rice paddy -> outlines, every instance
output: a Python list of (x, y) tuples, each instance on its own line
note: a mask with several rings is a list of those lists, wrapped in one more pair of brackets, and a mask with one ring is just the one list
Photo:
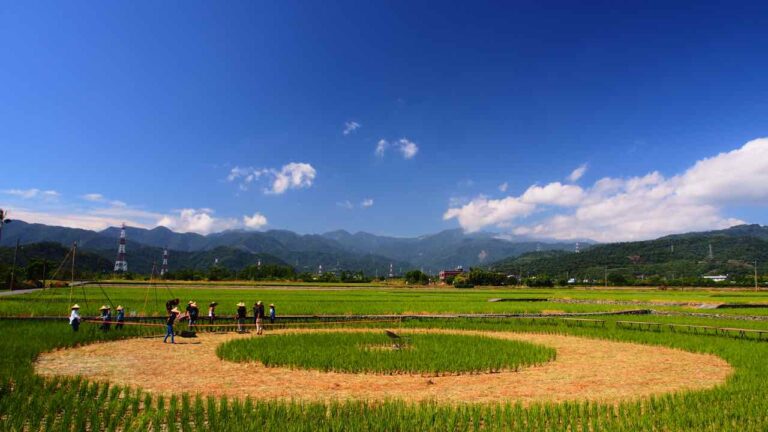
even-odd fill
[[(226, 369), (207, 370), (204, 363), (189, 369), (196, 359), (175, 348), (196, 348), (194, 339), (181, 340), (189, 345), (165, 346), (175, 360), (166, 364), (172, 392), (158, 392), (128, 383), (88, 377), (85, 358), (67, 357), (68, 366), (84, 376), (39, 376), (35, 371), (35, 361), (44, 357), (43, 353), (70, 347), (103, 347), (116, 358), (130, 356), (116, 348), (131, 340), (162, 347), (160, 339), (141, 339), (162, 333), (157, 327), (128, 326), (120, 331), (100, 332), (95, 325), (86, 324), (75, 334), (64, 321), (0, 321), (0, 413), (0, 430), (19, 431), (127, 430), (180, 431), (205, 430), (385, 430), (624, 431), (647, 430), (684, 431), (768, 431), (768, 362), (768, 342), (753, 337), (676, 331), (666, 326), (651, 330), (622, 328), (614, 323), (621, 319), (768, 330), (768, 323), (748, 309), (733, 309), (734, 316), (696, 310), (704, 315), (688, 316), (691, 308), (668, 306), (653, 308), (666, 313), (636, 316), (592, 316), (605, 322), (602, 326), (583, 325), (559, 319), (543, 320), (504, 318), (478, 318), (403, 320), (395, 330), (401, 335), (414, 331), (491, 332), (576, 337), (587, 340), (608, 341), (710, 356), (730, 364), (725, 380), (712, 378), (710, 385), (611, 400), (583, 398), (541, 400), (487, 399), (459, 385), (455, 390), (460, 402), (445, 403), (439, 397), (411, 399), (405, 396), (376, 401), (361, 397), (315, 400), (290, 398), (292, 386), (285, 387), (285, 397), (261, 397), (261, 393), (205, 393), (209, 379)], [(499, 311), (506, 312), (569, 309), (596, 312), (625, 308), (607, 304), (557, 304), (558, 297), (618, 300), (729, 301), (767, 302), (768, 294), (709, 290), (678, 292), (644, 291), (492, 290), (432, 291), (372, 288), (351, 290), (282, 289), (266, 288), (230, 290), (173, 287), (178, 296), (203, 301), (215, 299), (276, 302), (280, 314), (366, 313)], [(0, 298), (0, 312), (4, 315), (64, 315), (68, 291)], [(295, 337), (299, 347), (312, 342), (304, 336), (267, 329), (267, 337), (235, 339), (230, 344), (278, 344), (271, 348), (246, 347), (245, 363), (225, 361), (235, 367), (262, 361), (253, 352), (270, 352), (278, 348), (291, 353), (283, 338)], [(508, 363), (503, 372), (486, 373), (485, 367), (422, 381), (467, 377), (492, 378), (534, 370), (541, 358), (532, 363)], [(420, 372), (402, 372), (402, 365), (380, 372), (340, 360), (330, 370), (353, 369), (342, 372), (327, 372), (355, 377), (370, 374), (397, 377), (419, 376)], [(611, 383), (652, 389), (655, 378), (635, 379), (645, 372), (637, 368), (611, 377)], [(113, 301), (143, 305), (145, 292), (139, 288), (105, 288)], [(303, 361), (266, 368), (278, 372), (294, 367), (316, 380), (323, 367)], [(540, 296), (556, 300), (526, 304), (486, 302), (491, 297)], [(333, 331), (344, 329), (381, 336), (387, 324), (333, 326)], [(386, 356), (390, 351), (370, 350), (355, 343), (347, 344), (360, 359), (369, 353)], [(238, 376), (222, 379), (215, 376), (220, 389), (237, 385)], [(559, 363), (561, 350), (557, 348), (554, 360), (545, 356), (542, 366)], [(649, 374), (663, 364), (677, 364), (673, 362), (646, 363)], [(89, 303), (104, 303), (96, 291), (90, 291)], [(573, 370), (589, 370), (595, 364), (589, 360)], [(426, 376), (437, 370), (428, 357)], [(386, 343), (378, 339), (361, 344), (374, 346)], [(147, 308), (160, 314), (150, 297)], [(280, 388), (279, 374), (269, 388)], [(531, 340), (532, 347), (552, 348)], [(698, 360), (680, 362), (696, 367)], [(327, 383), (331, 396), (334, 391), (333, 382)], [(418, 348), (401, 352), (418, 353)]]
[(384, 332), (357, 333), (330, 332), (326, 333), (286, 334), (267, 337), (235, 340), (222, 345), (216, 350), (219, 357), (227, 360), (243, 362), (256, 360), (268, 367), (306, 368), (328, 372), (399, 374), (414, 373), (435, 375), (484, 372), (491, 373), (507, 370), (516, 370), (523, 366), (540, 364), (554, 359), (556, 354), (554, 349), (525, 342), (505, 340), (488, 337), (448, 334), (404, 334), (396, 347)]

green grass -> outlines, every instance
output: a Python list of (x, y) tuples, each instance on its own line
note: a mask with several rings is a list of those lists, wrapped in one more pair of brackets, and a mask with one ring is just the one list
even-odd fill
[(540, 364), (554, 359), (556, 354), (554, 349), (526, 342), (505, 340), (485, 336), (441, 334), (408, 334), (409, 342), (404, 349), (392, 350), (392, 343), (383, 331), (372, 333), (320, 333), (290, 334), (234, 340), (221, 345), (217, 350), (218, 357), (228, 360), (242, 362), (257, 360), (268, 367), (286, 367), (354, 373), (369, 372), (381, 374), (424, 373), (435, 375), (484, 372), (498, 372), (504, 370), (517, 370), (523, 366)]

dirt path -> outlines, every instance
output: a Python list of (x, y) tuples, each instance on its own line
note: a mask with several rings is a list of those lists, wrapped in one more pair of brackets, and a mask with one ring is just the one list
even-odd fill
[[(445, 332), (460, 334), (479, 334), (506, 339), (527, 341), (555, 347), (558, 359), (544, 365), (526, 368), (518, 372), (437, 377), (410, 375), (347, 374), (265, 367), (257, 363), (237, 363), (221, 360), (214, 354), (218, 345), (228, 340), (251, 336), (232, 334), (204, 334), (196, 339), (177, 339), (177, 345), (165, 344), (159, 339), (135, 339), (95, 344), (42, 354), (36, 365), (36, 372), (44, 376), (79, 375), (95, 380), (106, 380), (163, 393), (185, 391), (210, 395), (249, 396), (259, 399), (290, 399), (311, 401), (341, 399), (383, 400), (397, 398), (410, 401), (435, 400), (448, 403), (517, 400), (522, 402), (580, 400), (615, 402), (667, 392), (708, 388), (723, 383), (732, 370), (728, 363), (716, 356), (692, 353), (668, 348), (559, 335), (503, 332), (451, 331)], [(304, 332), (309, 330), (288, 330), (269, 333)], [(186, 387), (191, 381), (196, 387)]]

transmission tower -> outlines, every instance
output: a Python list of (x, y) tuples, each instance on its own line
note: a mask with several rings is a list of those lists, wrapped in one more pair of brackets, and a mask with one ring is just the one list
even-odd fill
[(714, 258), (713, 249), (711, 244), (710, 242), (708, 249), (708, 257), (707, 255), (708, 260), (713, 260)]
[(117, 258), (115, 262), (114, 271), (117, 272), (127, 272), (128, 268), (126, 258), (126, 238), (125, 225), (123, 222), (121, 229), (119, 243)]
[(393, 278), (394, 276), (393, 265), (394, 264), (390, 263), (389, 276), (389, 278)]
[(579, 242), (576, 242), (575, 245), (575, 253), (580, 253), (580, 246)]
[(162, 264), (160, 272), (160, 276), (165, 276), (168, 272), (168, 249), (164, 247)]

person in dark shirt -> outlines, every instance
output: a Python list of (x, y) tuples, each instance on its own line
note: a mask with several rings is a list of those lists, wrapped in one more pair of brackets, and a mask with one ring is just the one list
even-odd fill
[(273, 324), (274, 324), (276, 317), (276, 313), (275, 306), (274, 304), (270, 304), (269, 309), (270, 323)]
[(172, 344), (175, 344), (174, 331), (173, 327), (176, 320), (179, 314), (181, 313), (178, 308), (174, 307), (169, 311), (169, 315), (166, 321), (166, 334), (162, 343), (166, 343), (169, 336), (170, 336)]
[(124, 309), (120, 304), (116, 309), (116, 323), (117, 321), (115, 328), (118, 329), (122, 329), (124, 325), (125, 317)]
[(258, 301), (254, 306), (254, 321), (256, 325), (257, 335), (261, 335), (263, 331), (262, 323), (264, 316), (265, 312), (264, 307), (261, 301)]
[(102, 322), (100, 329), (104, 331), (109, 331), (110, 329), (112, 317), (111, 313), (111, 309), (108, 305), (103, 305), (100, 309), (101, 314), (100, 318)]
[(244, 332), (244, 328), (243, 326), (246, 320), (247, 310), (246, 306), (244, 302), (239, 302), (237, 306), (236, 318), (238, 326), (238, 332)]
[(189, 330), (193, 330), (195, 325), (197, 322), (199, 315), (199, 310), (198, 306), (195, 301), (190, 301), (186, 309), (186, 313), (189, 320)]

